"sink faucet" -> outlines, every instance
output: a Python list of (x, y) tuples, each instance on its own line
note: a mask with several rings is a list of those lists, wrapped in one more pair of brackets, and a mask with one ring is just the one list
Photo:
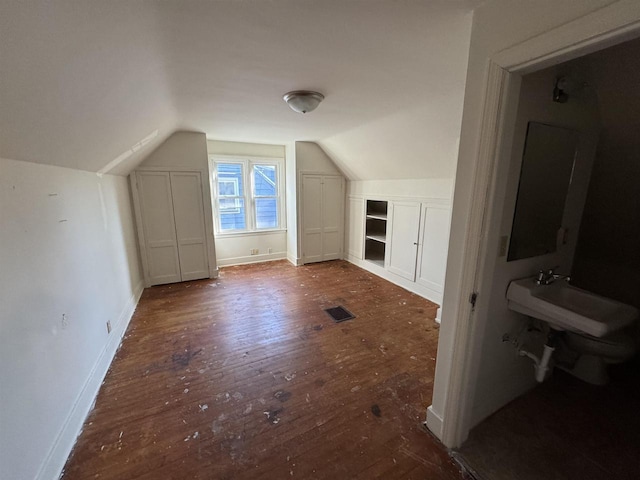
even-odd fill
[(561, 279), (565, 279), (567, 282), (570, 281), (570, 277), (567, 275), (563, 275), (557, 274), (553, 271), (559, 267), (555, 267), (547, 270), (540, 270), (536, 278), (536, 285), (549, 285), (556, 280)]

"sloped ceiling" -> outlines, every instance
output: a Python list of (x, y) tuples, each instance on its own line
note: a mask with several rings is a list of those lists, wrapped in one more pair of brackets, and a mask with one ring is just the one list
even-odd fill
[[(279, 144), (297, 140), (318, 142), (352, 179), (453, 177), (461, 115), (472, 8), (479, 2), (461, 0), (423, 1), (330, 0), (160, 1), (111, 2), (104, 0), (0, 2), (0, 157), (89, 170), (126, 174), (175, 130), (202, 131), (212, 139)], [(304, 116), (292, 112), (282, 100), (283, 93), (296, 89), (318, 89), (327, 97), (316, 111)], [(144, 138), (151, 138), (146, 146), (132, 148)]]

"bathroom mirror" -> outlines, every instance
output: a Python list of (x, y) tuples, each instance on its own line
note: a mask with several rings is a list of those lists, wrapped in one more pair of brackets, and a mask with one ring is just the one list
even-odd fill
[(577, 132), (568, 129), (529, 121), (527, 131), (515, 210), (507, 261), (522, 259), (556, 252), (561, 230), (566, 199), (573, 171), (578, 139)]

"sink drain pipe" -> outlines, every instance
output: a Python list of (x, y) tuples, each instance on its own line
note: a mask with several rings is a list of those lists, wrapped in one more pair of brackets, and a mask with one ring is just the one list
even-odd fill
[(545, 344), (542, 356), (542, 358), (539, 358), (534, 354), (525, 350), (519, 350), (519, 356), (525, 356), (533, 360), (534, 364), (535, 378), (537, 382), (542, 383), (546, 377), (549, 367), (550, 360), (555, 348), (548, 344)]

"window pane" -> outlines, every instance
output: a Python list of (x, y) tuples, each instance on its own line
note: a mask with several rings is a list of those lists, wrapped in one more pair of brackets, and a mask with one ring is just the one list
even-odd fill
[(244, 199), (240, 198), (220, 198), (219, 201), (220, 227), (221, 231), (237, 230), (246, 229)]
[(230, 163), (229, 164), (221, 163), (217, 163), (218, 193), (219, 196), (244, 196), (244, 190), (242, 172), (242, 165)]
[(260, 229), (273, 228), (278, 228), (277, 198), (256, 198), (255, 202), (256, 214), (256, 228)]
[(239, 196), (239, 186), (238, 182), (236, 178), (220, 178), (218, 182), (219, 192), (219, 196)]
[(276, 187), (276, 165), (254, 165), (253, 172), (254, 196), (274, 196), (277, 194)]

